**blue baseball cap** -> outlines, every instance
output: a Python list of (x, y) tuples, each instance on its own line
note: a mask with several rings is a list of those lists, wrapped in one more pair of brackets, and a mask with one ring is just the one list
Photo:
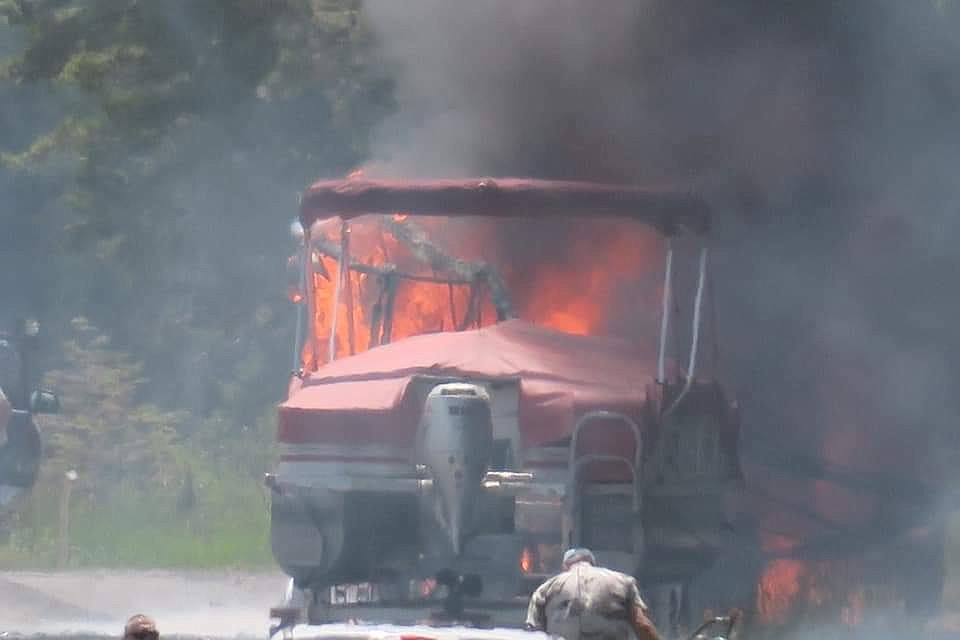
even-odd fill
[(593, 553), (589, 549), (583, 548), (571, 548), (564, 553), (563, 560), (563, 566), (566, 568), (577, 562), (586, 561), (592, 565), (596, 565), (596, 559)]

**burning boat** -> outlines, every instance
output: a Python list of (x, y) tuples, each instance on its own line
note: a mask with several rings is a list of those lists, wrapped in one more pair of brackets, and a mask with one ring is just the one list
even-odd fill
[[(663, 620), (683, 617), (691, 580), (714, 564), (730, 528), (727, 498), (741, 491), (738, 411), (731, 394), (702, 368), (709, 211), (704, 201), (692, 193), (639, 187), (513, 179), (410, 182), (353, 179), (313, 183), (301, 200), (302, 251), (291, 259), (291, 298), (300, 305), (294, 374), (278, 415), (279, 466), (266, 479), (272, 490), (271, 543), (276, 561), (291, 578), (290, 601), (303, 599), (313, 621), (329, 616), (345, 585), (363, 585), (363, 599), (406, 603), (443, 594), (449, 611), (460, 609), (464, 595), (505, 602), (523, 596), (558, 566), (563, 547), (588, 545), (603, 563), (638, 576)], [(637, 303), (660, 327), (643, 342), (590, 335), (582, 314), (549, 315), (511, 297), (509, 266), (451, 255), (434, 237), (443, 235), (442, 220), (469, 218), (479, 222), (512, 217), (535, 219), (546, 228), (562, 219), (611, 220), (656, 231), (665, 260), (658, 300)], [(674, 261), (676, 242), (694, 243), (696, 254), (689, 296), (689, 324), (679, 325)]]

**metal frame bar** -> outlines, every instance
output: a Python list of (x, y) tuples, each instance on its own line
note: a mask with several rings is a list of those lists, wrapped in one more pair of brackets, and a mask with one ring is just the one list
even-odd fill
[(707, 258), (708, 250), (706, 246), (700, 248), (698, 284), (694, 302), (691, 345), (685, 383), (682, 390), (664, 413), (665, 416), (674, 412), (691, 389), (696, 372), (697, 352), (698, 354), (702, 302), (707, 270)]
[[(380, 265), (370, 265), (351, 259), (349, 269), (360, 273), (370, 275), (385, 276), (389, 275), (399, 279), (435, 284), (467, 285), (471, 283), (472, 279), (457, 277), (448, 277), (420, 275), (399, 270), (395, 264), (387, 263)], [(319, 239), (314, 241), (315, 247), (319, 253), (340, 261), (340, 251), (338, 247), (332, 246), (329, 242)]]
[(341, 223), (341, 241), (340, 256), (337, 262), (337, 278), (331, 312), (332, 312), (328, 350), (328, 362), (334, 361), (336, 356), (336, 337), (338, 321), (338, 313), (340, 300), (345, 279), (349, 274), (349, 257), (348, 222), (344, 219)]
[(342, 180), (321, 180), (310, 185), (300, 199), (300, 217), (305, 226), (317, 220), (338, 216), (348, 218), (372, 214), (393, 214), (399, 211), (411, 216), (444, 216), (518, 217), (544, 219), (581, 216), (586, 210), (600, 216), (632, 219), (649, 225), (666, 235), (707, 235), (710, 231), (710, 208), (705, 199), (688, 190), (577, 182), (502, 178), (473, 178), (453, 180), (373, 180), (361, 178)]
[[(306, 298), (300, 300), (303, 304), (296, 304), (296, 315), (295, 332), (292, 365), (292, 371), (296, 373), (302, 369), (303, 331), (305, 308), (309, 308), (309, 304)], [(306, 297), (306, 275), (304, 269), (299, 269), (299, 289)]]
[(582, 545), (582, 526), (580, 526), (580, 510), (582, 502), (580, 491), (578, 491), (580, 473), (586, 465), (595, 462), (609, 462), (625, 464), (631, 472), (633, 476), (631, 496), (631, 506), (634, 514), (639, 513), (640, 503), (636, 468), (628, 457), (609, 454), (589, 454), (577, 460), (570, 473), (569, 484), (566, 493), (569, 503), (567, 510), (569, 529), (564, 537), (569, 547)]
[(585, 413), (577, 422), (574, 427), (571, 437), (571, 441), (568, 462), (568, 469), (574, 469), (578, 440), (581, 432), (584, 426), (593, 420), (602, 419), (618, 420), (625, 423), (632, 429), (636, 444), (634, 465), (636, 469), (640, 469), (641, 459), (642, 434), (638, 425), (633, 419), (626, 415), (621, 413), (605, 410), (598, 410)]
[[(571, 484), (575, 488), (578, 474), (582, 471), (582, 468), (588, 464), (596, 462), (615, 462), (624, 463), (630, 470), (634, 478), (631, 483), (633, 487), (633, 506), (634, 510), (638, 510), (640, 506), (639, 495), (636, 479), (638, 475), (637, 468), (631, 460), (625, 456), (621, 456), (613, 454), (588, 454), (579, 458), (576, 462), (571, 474)], [(574, 491), (571, 495), (577, 495)]]
[(695, 375), (700, 331), (702, 302), (705, 284), (707, 259), (708, 248), (702, 247), (700, 251), (698, 281), (694, 304), (692, 327), (691, 347), (687, 372), (688, 385)]
[(350, 250), (350, 242), (351, 230), (348, 225), (344, 230), (347, 241), (345, 242), (346, 252), (346, 261), (347, 267), (344, 274), (344, 292), (346, 296), (345, 301), (347, 320), (348, 355), (355, 355), (356, 350), (354, 290), (353, 281), (349, 264)]
[(396, 278), (392, 274), (386, 276), (384, 283), (386, 293), (383, 313), (382, 328), (379, 344), (387, 344), (392, 341), (393, 319), (398, 283)]
[(665, 361), (666, 343), (668, 338), (670, 314), (670, 307), (672, 303), (672, 282), (673, 248), (672, 240), (668, 237), (666, 241), (667, 251), (666, 250), (664, 285), (661, 303), (662, 307), (658, 360), (657, 377), (658, 382), (663, 383), (666, 381), (665, 372)]
[[(571, 437), (568, 462), (570, 477), (566, 497), (568, 504), (565, 509), (563, 539), (572, 544), (571, 527), (579, 536), (579, 527), (575, 526), (574, 520), (579, 500), (577, 489), (578, 476), (582, 464), (606, 459), (612, 461), (625, 462), (632, 471), (632, 506), (635, 513), (641, 508), (639, 487), (642, 459), (642, 434), (638, 425), (632, 418), (623, 414), (606, 410), (598, 410), (585, 413), (575, 424)], [(623, 422), (632, 429), (635, 442), (634, 460), (631, 462), (629, 458), (612, 454), (589, 454), (578, 459), (577, 450), (580, 436), (586, 425), (598, 419), (609, 419)]]
[(307, 306), (308, 324), (307, 328), (312, 352), (314, 368), (319, 368), (320, 349), (321, 345), (315, 331), (316, 307), (316, 297), (314, 287), (315, 275), (313, 261), (313, 245), (311, 241), (311, 231), (309, 226), (304, 226), (304, 271), (307, 284), (305, 291)]

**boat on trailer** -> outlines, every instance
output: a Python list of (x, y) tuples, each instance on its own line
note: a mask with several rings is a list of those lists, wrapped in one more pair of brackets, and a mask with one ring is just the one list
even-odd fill
[[(314, 183), (301, 197), (302, 250), (295, 263), (299, 285), (297, 363), (287, 399), (280, 405), (277, 436), (278, 464), (265, 480), (271, 491), (271, 544), (275, 559), (292, 580), (281, 611), (301, 610), (306, 622), (329, 622), (376, 611), (395, 622), (398, 612), (434, 607), (453, 620), (468, 610), (507, 611), (519, 625), (529, 592), (558, 567), (563, 548), (589, 545), (602, 564), (637, 576), (661, 626), (691, 617), (687, 585), (721, 555), (729, 530), (724, 498), (741, 490), (738, 407), (728, 389), (700, 370), (704, 297), (707, 285), (709, 210), (705, 201), (692, 192), (622, 185), (516, 179), (383, 181), (354, 178)], [(419, 228), (410, 230), (419, 216), (529, 218), (548, 227), (564, 218), (588, 216), (626, 220), (657, 230), (666, 245), (659, 336), (651, 336), (652, 348), (623, 339), (568, 334), (517, 318), (489, 264), (473, 265), (437, 251)], [(428, 279), (439, 286), (469, 286), (471, 300), (490, 296), (497, 322), (486, 325), (470, 321), (471, 302), (463, 319), (445, 331), (392, 339), (396, 296), (407, 283), (424, 281), (424, 274), (375, 267), (351, 255), (351, 227), (368, 216), (379, 216), (432, 263)], [(695, 244), (696, 274), (689, 339), (684, 359), (671, 352), (669, 336), (685, 333), (674, 317), (677, 240)], [(379, 279), (367, 350), (356, 352), (352, 316), (356, 304), (349, 274), (361, 272)], [(350, 354), (338, 358), (337, 339), (350, 334)], [(338, 239), (320, 233), (320, 225), (339, 225)], [(333, 318), (326, 334), (317, 330), (319, 317)], [(748, 604), (717, 601), (712, 610)], [(337, 321), (349, 309), (346, 325)]]

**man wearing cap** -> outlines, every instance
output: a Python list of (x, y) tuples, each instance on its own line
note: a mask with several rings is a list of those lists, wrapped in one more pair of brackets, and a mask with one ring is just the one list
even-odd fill
[(123, 640), (159, 640), (159, 634), (157, 630), (155, 622), (147, 616), (142, 614), (136, 614), (128, 619), (124, 629), (124, 636)]
[(577, 548), (568, 550), (563, 557), (563, 572), (547, 580), (531, 596), (526, 622), (527, 629), (538, 630), (570, 640), (660, 640), (656, 630), (646, 614), (647, 608), (640, 595), (635, 579), (629, 575), (596, 566), (596, 559), (589, 549)]

